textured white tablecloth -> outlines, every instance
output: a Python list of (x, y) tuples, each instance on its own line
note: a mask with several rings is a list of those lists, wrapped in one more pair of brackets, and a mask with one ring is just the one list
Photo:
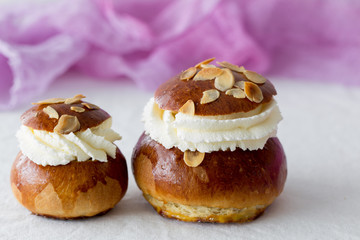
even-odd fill
[(81, 220), (62, 221), (35, 216), (19, 204), (12, 194), (9, 182), (10, 167), (19, 149), (14, 135), (20, 124), (19, 115), (31, 105), (24, 106), (14, 111), (0, 112), (0, 150), (2, 167), (0, 169), (0, 239), (49, 239), (53, 240), (80, 239), (198, 239), (353, 239), (360, 239), (360, 88), (337, 85), (313, 83), (296, 81), (273, 80), (278, 90), (277, 99), (284, 118), (279, 127), (278, 135), (285, 149), (288, 161), (288, 179), (283, 193), (265, 213), (262, 217), (253, 222), (244, 224), (214, 224), (186, 223), (160, 217), (143, 198), (134, 181), (130, 165), (130, 159), (133, 147), (143, 130), (143, 125), (140, 120), (143, 107), (152, 94), (138, 89), (130, 82), (95, 81), (78, 75), (67, 75), (55, 83), (47, 93), (39, 98), (56, 97), (67, 97), (79, 93), (86, 94), (87, 100), (102, 107), (113, 116), (114, 127), (123, 137), (118, 145), (128, 161), (129, 175), (129, 188), (124, 198), (114, 209), (104, 216)]

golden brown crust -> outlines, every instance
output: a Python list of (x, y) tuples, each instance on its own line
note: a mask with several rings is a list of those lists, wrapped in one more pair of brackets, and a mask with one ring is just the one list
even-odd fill
[[(259, 86), (262, 91), (264, 99), (259, 103), (253, 102), (246, 98), (235, 98), (220, 91), (220, 96), (216, 101), (205, 104), (200, 103), (204, 91), (211, 89), (215, 89), (214, 82), (213, 80), (197, 81), (192, 80), (186, 81), (180, 80), (179, 75), (160, 85), (160, 86), (155, 93), (155, 101), (161, 109), (177, 112), (188, 100), (193, 100), (195, 104), (195, 115), (222, 115), (240, 112), (247, 112), (253, 110), (261, 104), (269, 102), (276, 93), (275, 89), (271, 82), (267, 80), (264, 84), (260, 84)], [(236, 81), (248, 81), (242, 73), (231, 72), (234, 74)]]
[[(77, 103), (71, 104), (60, 103), (58, 104), (48, 104), (36, 105), (25, 112), (20, 118), (23, 125), (24, 125), (37, 130), (42, 130), (52, 132), (59, 120), (55, 118), (50, 118), (48, 114), (42, 110), (48, 106), (50, 106), (56, 110), (60, 117), (65, 114), (78, 117), (77, 118), (80, 123), (80, 127), (78, 131), (83, 131), (89, 128), (97, 126), (110, 117), (108, 113), (101, 109), (89, 109), (85, 106), (81, 104), (82, 100)], [(82, 112), (78, 112), (71, 110), (71, 107), (75, 107), (73, 106), (82, 108), (86, 111)]]
[(196, 206), (184, 205), (176, 203), (162, 201), (154, 198), (150, 195), (144, 194), (144, 198), (150, 203), (159, 214), (165, 217), (177, 219), (182, 221), (191, 222), (200, 222), (223, 223), (229, 223), (233, 222), (240, 223), (252, 221), (262, 214), (265, 210), (267, 206), (262, 205), (252, 206), (253, 207), (239, 209), (235, 208), (216, 208), (212, 207)]
[(277, 138), (270, 138), (267, 142), (263, 149), (255, 151), (244, 151), (240, 149), (233, 151), (217, 151), (210, 153), (206, 153), (204, 161), (197, 167), (189, 167), (184, 163), (183, 156), (183, 152), (176, 148), (166, 149), (148, 136), (143, 134), (140, 138), (134, 150), (132, 158), (133, 170), (136, 182), (144, 194), (148, 194), (157, 199), (168, 202), (172, 202), (186, 205), (225, 208), (245, 208), (258, 205), (262, 205), (266, 206), (272, 203), (277, 196), (282, 192), (287, 174), (286, 159), (282, 146)]
[(83, 162), (73, 161), (66, 165), (52, 166), (42, 166), (36, 164), (20, 152), (13, 163), (10, 180), (14, 194), (18, 201), (28, 209), (35, 214), (64, 219), (83, 217), (88, 217), (96, 215), (109, 210), (115, 206), (125, 194), (128, 184), (128, 176), (126, 162), (119, 149), (117, 149), (115, 160), (108, 156), (108, 162), (90, 161)]

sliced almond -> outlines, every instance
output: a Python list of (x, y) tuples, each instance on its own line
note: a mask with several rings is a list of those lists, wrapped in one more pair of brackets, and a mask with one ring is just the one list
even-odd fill
[(233, 88), (235, 89), (230, 89), (225, 92), (226, 95), (230, 95), (234, 97), (235, 98), (239, 98), (239, 99), (243, 98), (247, 97), (246, 96), (243, 90), (242, 90), (238, 88)]
[(183, 158), (186, 165), (190, 167), (196, 167), (200, 165), (204, 159), (205, 155), (205, 153), (203, 153), (196, 151), (190, 151), (188, 150), (184, 152)]
[(243, 71), (243, 73), (247, 79), (253, 82), (258, 84), (262, 84), (266, 82), (266, 78), (259, 74), (253, 71), (246, 70), (244, 73)]
[(201, 64), (201, 68), (216, 68), (218, 67), (212, 64)]
[(190, 67), (190, 68), (186, 70), (183, 72), (182, 73), (180, 76), (180, 80), (188, 80), (192, 78), (196, 73), (197, 71), (196, 67)]
[(77, 103), (81, 101), (81, 99), (86, 98), (84, 95), (80, 94), (78, 94), (71, 98), (68, 98), (65, 100), (65, 104), (70, 104)]
[(215, 67), (216, 68), (205, 68), (201, 70), (195, 75), (193, 79), (194, 81), (203, 80), (211, 80), (215, 78), (223, 73), (223, 70)]
[(80, 103), (85, 106), (89, 109), (92, 110), (99, 109), (101, 108), (97, 106), (97, 105), (89, 103), (83, 102), (84, 103)]
[(244, 67), (242, 66), (238, 67), (240, 66), (235, 65), (225, 61), (221, 62), (217, 62), (217, 64), (225, 68), (227, 68), (236, 72), (242, 73), (242, 72), (246, 71)]
[(57, 118), (59, 118), (59, 114), (58, 113), (55, 109), (50, 106), (47, 106), (47, 107), (43, 109), (43, 113), (44, 112), (51, 118), (59, 119)]
[(244, 85), (244, 91), (246, 95), (246, 96), (249, 100), (254, 102), (259, 103), (263, 100), (263, 95), (261, 90), (258, 85), (255, 84), (251, 82), (245, 82)]
[(223, 73), (217, 77), (215, 79), (214, 84), (215, 88), (216, 88), (221, 91), (225, 91), (232, 88), (235, 82), (234, 77), (231, 71), (232, 70), (227, 69), (223, 69)]
[(72, 105), (70, 109), (72, 110), (72, 111), (80, 113), (85, 111), (85, 109), (81, 107), (73, 106)]
[(42, 100), (35, 103), (31, 103), (34, 105), (52, 104), (63, 103), (64, 103), (66, 99), (62, 98), (49, 98), (51, 99)]
[(244, 85), (245, 81), (238, 81), (234, 83), (234, 86), (239, 88), (243, 90), (244, 90)]
[(215, 89), (210, 89), (212, 90), (207, 90), (203, 92), (203, 95), (200, 101), (201, 104), (204, 104), (212, 102), (218, 99), (220, 95), (220, 92), (219, 91)]
[(63, 115), (62, 115), (58, 121), (58, 124), (55, 126), (54, 131), (55, 132), (62, 134), (68, 134), (72, 132), (74, 132), (80, 129), (80, 124), (77, 117), (65, 114)]
[(210, 63), (211, 62), (215, 60), (215, 57), (211, 58), (210, 58), (203, 61), (195, 65), (196, 68), (201, 68), (201, 65), (205, 65)]
[(179, 110), (179, 112), (190, 115), (194, 115), (195, 113), (195, 105), (193, 101), (192, 100), (188, 100)]

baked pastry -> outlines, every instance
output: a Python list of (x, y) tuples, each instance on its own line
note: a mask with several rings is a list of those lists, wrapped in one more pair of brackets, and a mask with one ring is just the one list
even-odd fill
[(113, 142), (122, 138), (111, 129), (112, 119), (109, 114), (95, 105), (82, 101), (83, 95), (78, 95), (68, 99), (54, 98), (38, 102), (21, 116), (22, 125), (17, 133), (17, 136), (21, 150), (14, 161), (11, 171), (11, 185), (14, 195), (21, 204), (35, 214), (56, 218), (68, 219), (93, 216), (104, 213), (111, 209), (119, 202), (126, 192), (128, 184), (128, 176), (125, 158)]
[(226, 62), (218, 62), (219, 67), (209, 64), (215, 59), (208, 59), (190, 68), (161, 85), (147, 104), (144, 110), (143, 119), (145, 123), (145, 130), (134, 149), (132, 157), (132, 165), (135, 179), (145, 198), (161, 215), (185, 221), (216, 222), (222, 223), (251, 221), (260, 215), (276, 198), (282, 192), (287, 175), (286, 158), (281, 144), (276, 136), (277, 125), (282, 118), (276, 102), (273, 97), (276, 93), (274, 86), (262, 76), (257, 73)]

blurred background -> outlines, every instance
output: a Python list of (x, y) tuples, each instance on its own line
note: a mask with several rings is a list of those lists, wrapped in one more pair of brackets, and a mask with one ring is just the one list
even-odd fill
[(204, 59), (215, 57), (220, 61), (225, 60), (262, 73), (269, 77), (313, 80), (321, 82), (332, 82), (348, 85), (359, 85), (360, 43), (360, 1), (352, 0), (306, 0), (298, 1), (276, 0), (113, 0), (36, 0), (26, 1), (0, 0), (0, 109), (9, 109), (40, 96), (60, 76), (68, 72), (78, 72), (85, 75), (105, 79), (120, 80), (129, 79), (142, 89), (154, 90), (161, 82)]

